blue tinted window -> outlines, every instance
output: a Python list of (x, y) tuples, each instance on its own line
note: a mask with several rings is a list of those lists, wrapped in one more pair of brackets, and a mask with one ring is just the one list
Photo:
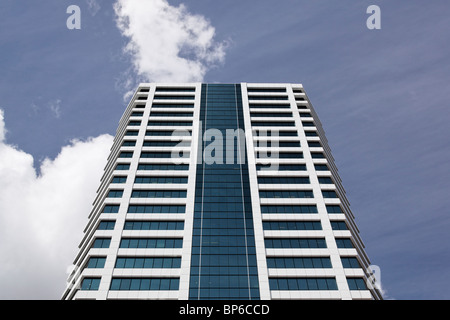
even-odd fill
[(352, 239), (344, 238), (337, 238), (336, 241), (337, 247), (340, 248), (353, 248), (353, 244), (351, 240)]
[(102, 221), (99, 223), (98, 230), (113, 230), (115, 226), (115, 221)]
[(107, 198), (121, 198), (123, 195), (123, 190), (110, 190), (108, 193)]
[(131, 221), (126, 221), (124, 226), (124, 230), (183, 230), (184, 228), (184, 222), (182, 221), (143, 221), (129, 220)]
[(185, 205), (129, 205), (128, 212), (129, 213), (137, 213), (135, 214), (144, 213), (156, 213), (154, 214), (161, 213), (185, 213)]
[(131, 197), (134, 198), (186, 198), (187, 194), (187, 191), (183, 190), (133, 190)]
[(310, 184), (310, 182), (309, 177), (258, 177), (258, 183), (263, 184)]
[(104, 210), (103, 208), (103, 213), (118, 213), (119, 209), (120, 206), (118, 205), (105, 205)]
[(138, 166), (138, 170), (164, 170), (162, 171), (175, 170), (185, 171), (189, 170), (189, 165), (187, 164), (139, 164)]
[(325, 239), (319, 238), (269, 238), (265, 239), (265, 248), (326, 248), (326, 244)]
[(88, 262), (86, 266), (86, 268), (104, 268), (105, 262), (106, 262), (106, 258), (104, 257), (91, 257)]
[(367, 290), (367, 288), (365, 280), (362, 278), (347, 278), (347, 282), (350, 290)]
[(346, 223), (343, 221), (331, 221), (331, 225), (333, 230), (348, 230)]
[(263, 229), (266, 230), (322, 230), (321, 222), (319, 221), (263, 221)]
[(327, 205), (326, 208), (327, 208), (327, 212), (330, 213), (343, 213), (341, 207), (338, 205)]
[(177, 238), (171, 239), (173, 238), (123, 238), (120, 244), (120, 248), (182, 248), (182, 244), (183, 240)]
[(129, 257), (117, 257), (115, 268), (162, 268), (166, 269), (171, 268), (180, 268), (181, 264), (181, 258), (177, 257), (145, 257), (141, 258)]
[(169, 290), (171, 291), (179, 289), (179, 278), (113, 278), (110, 286), (110, 290), (117, 291), (138, 291), (161, 290)]
[(299, 269), (308, 268), (331, 268), (331, 262), (330, 258), (326, 257), (301, 257), (303, 258), (295, 257), (286, 258), (282, 257), (277, 257), (275, 258), (271, 257), (267, 259), (267, 263), (269, 268), (301, 268)]
[(269, 285), (271, 290), (332, 290), (337, 290), (337, 284), (335, 278), (269, 278)]
[[(236, 138), (233, 143), (235, 152), (232, 154), (233, 164), (197, 164), (192, 246), (189, 299), (259, 299), (259, 287), (253, 226), (250, 187), (248, 173), (247, 158), (241, 165), (236, 151), (239, 147)], [(203, 132), (211, 128), (220, 130), (225, 137), (227, 129), (245, 129), (242, 107), (242, 99), (240, 85), (209, 85), (203, 84), (202, 88), (200, 108), (200, 119)], [(229, 156), (228, 152), (224, 143), (223, 154)], [(203, 151), (206, 145), (201, 145)]]
[(119, 154), (119, 158), (132, 158), (133, 156), (133, 152), (122, 152)]
[(99, 289), (100, 281), (102, 279), (98, 278), (84, 278), (81, 285), (81, 290), (86, 291), (95, 291)]
[(112, 179), (111, 183), (125, 183), (127, 178), (126, 176), (116, 176)]
[(294, 214), (299, 213), (318, 213), (316, 205), (261, 205), (261, 213), (285, 213), (290, 214), (290, 213)]
[(130, 166), (130, 164), (117, 164), (116, 168), (114, 169), (117, 170), (129, 170)]
[(94, 241), (93, 246), (93, 248), (109, 248), (110, 243), (111, 239), (109, 238), (98, 238)]
[(189, 178), (185, 177), (181, 177), (171, 176), (166, 177), (162, 176), (157, 176), (153, 177), (149, 176), (137, 176), (135, 179), (135, 183), (140, 184), (151, 184), (155, 183), (180, 184), (186, 184)]
[(314, 198), (312, 190), (300, 190), (302, 191), (296, 190), (260, 190), (259, 194), (261, 198)]
[(357, 259), (358, 258), (352, 257), (342, 257), (341, 260), (344, 268), (361, 268), (361, 267)]

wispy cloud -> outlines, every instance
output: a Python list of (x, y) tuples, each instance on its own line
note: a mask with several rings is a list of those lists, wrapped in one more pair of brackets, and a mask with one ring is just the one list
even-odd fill
[(147, 1), (135, 0), (117, 0), (114, 7), (117, 18), (116, 23), (123, 36), (129, 39), (124, 51), (131, 56), (133, 65), (136, 73), (148, 81), (161, 82), (181, 82), (202, 81), (207, 71), (214, 66), (223, 62), (225, 57), (226, 42), (216, 42), (215, 37), (215, 29), (205, 17), (190, 13), (184, 5), (176, 7), (172, 6), (165, 0), (151, 0)]
[[(33, 156), (7, 143), (5, 139), (5, 125), (3, 111), (0, 110), (0, 201), (0, 289), (0, 299), (59, 299), (64, 289), (67, 275), (66, 271), (71, 265), (89, 213), (92, 207), (92, 201), (102, 173), (113, 138), (107, 134), (84, 141), (73, 140), (69, 145), (63, 147), (59, 155), (54, 160), (48, 159), (43, 161), (38, 175), (33, 165)], [(54, 283), (49, 287), (48, 283)]]
[(63, 102), (59, 99), (54, 99), (56, 100), (53, 100), (48, 103), (48, 107), (54, 116), (58, 119), (61, 117), (61, 102)]
[(96, 15), (101, 8), (100, 4), (96, 1), (98, 0), (86, 0), (87, 6), (88, 4), (88, 9), (91, 15), (94, 16)]

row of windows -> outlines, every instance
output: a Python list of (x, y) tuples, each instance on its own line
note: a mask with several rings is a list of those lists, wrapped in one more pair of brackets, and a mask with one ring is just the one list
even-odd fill
[(118, 205), (105, 205), (102, 212), (105, 213), (118, 213), (119, 209), (120, 206)]
[(298, 136), (298, 135), (297, 131), (285, 131), (273, 130), (267, 129), (269, 130), (254, 130), (253, 133), (254, 136), (265, 137), (285, 137)]
[(112, 180), (111, 179), (111, 183), (116, 184), (121, 184), (126, 183), (127, 177), (125, 176), (114, 176)]
[(189, 170), (189, 165), (187, 164), (178, 164), (180, 165), (174, 164), (139, 164), (137, 170), (149, 171), (156, 170), (168, 171), (173, 170), (185, 171)]
[(153, 214), (164, 213), (185, 213), (185, 205), (129, 205), (128, 212), (128, 213), (139, 214), (148, 214), (155, 213)]
[(123, 151), (119, 154), (118, 158), (132, 158), (133, 156), (133, 152), (127, 152)]
[(265, 241), (265, 247), (268, 248), (327, 248), (326, 242), (324, 238), (266, 238)]
[(327, 211), (329, 213), (334, 214), (338, 214), (343, 213), (341, 207), (338, 205), (326, 205)]
[[(263, 229), (266, 230), (281, 230), (279, 231), (286, 230), (322, 230), (322, 227), (320, 221), (263, 221)], [(331, 221), (332, 230), (340, 231), (344, 230), (348, 230), (347, 224), (343, 221)]]
[(143, 146), (146, 147), (189, 147), (191, 144), (191, 142), (189, 141), (144, 141)]
[(288, 97), (286, 96), (248, 96), (249, 100), (288, 100)]
[(114, 230), (115, 226), (115, 221), (109, 221), (105, 220), (100, 222), (97, 229), (100, 230)]
[(279, 164), (273, 163), (269, 165), (256, 164), (256, 170), (260, 171), (261, 170), (268, 170), (270, 169), (278, 171), (306, 171), (306, 164)]
[(312, 190), (263, 190), (258, 192), (260, 193), (259, 194), (260, 198), (312, 198), (314, 197), (313, 192)]
[(122, 163), (120, 163), (116, 165), (115, 170), (129, 170), (130, 166), (130, 164)]
[(176, 95), (172, 96), (168, 95), (155, 95), (154, 98), (156, 100), (194, 100), (195, 96), (187, 95), (186, 96), (180, 95)]
[(134, 147), (136, 145), (136, 141), (134, 140), (126, 140), (122, 143), (122, 147)]
[(126, 221), (124, 225), (124, 230), (183, 230), (184, 228), (184, 222), (182, 221), (140, 221), (132, 220), (130, 221)]
[(321, 142), (315, 141), (308, 141), (308, 146), (311, 148), (318, 148), (322, 147), (320, 143)]
[(152, 108), (193, 108), (194, 106), (194, 104), (169, 104), (153, 103), (152, 106)]
[[(113, 278), (111, 282), (110, 290), (117, 291), (140, 291), (163, 290), (179, 290), (179, 278)], [(305, 290), (338, 290), (337, 284), (335, 278), (270, 278), (269, 281), (270, 290), (278, 290), (283, 291), (288, 290), (292, 291)], [(367, 290), (366, 281), (362, 278), (347, 278), (347, 282), (350, 290)], [(81, 286), (81, 290), (98, 290), (101, 278), (84, 278)], [(239, 276), (223, 278), (223, 280), (228, 280), (236, 279), (236, 287), (239, 287)], [(217, 286), (220, 286), (220, 278), (212, 277), (207, 280), (218, 281)], [(242, 279), (244, 284), (248, 283), (249, 279)], [(233, 287), (233, 283), (227, 283), (227, 286)], [(256, 281), (258, 279), (254, 279), (251, 283)]]
[(182, 248), (183, 243), (183, 239), (173, 238), (123, 238), (120, 243), (120, 248), (150, 248)]
[(118, 257), (116, 261), (115, 268), (122, 268), (126, 269), (135, 268), (143, 269), (152, 268), (181, 268), (181, 257), (144, 257), (140, 258), (130, 257)]
[[(321, 238), (266, 238), (265, 241), (266, 248), (327, 248), (326, 244), (325, 239)], [(348, 238), (336, 238), (336, 243), (338, 248), (343, 249), (347, 249), (354, 248), (352, 241)]]
[[(267, 264), (268, 268), (280, 268), (284, 269), (297, 268), (332, 268), (332, 264), (329, 257), (267, 257)], [(356, 257), (341, 257), (341, 261), (344, 268), (361, 268), (361, 267)]]
[(256, 147), (269, 147), (267, 148), (274, 147), (301, 147), (300, 142), (294, 141), (268, 141), (258, 140), (260, 141), (256, 141)]
[(269, 278), (269, 282), (270, 290), (338, 290), (337, 284), (335, 278)]
[(247, 290), (247, 298), (248, 296), (248, 290), (251, 288), (258, 288), (258, 277), (255, 275), (246, 276), (248, 275), (202, 275), (201, 276), (195, 275), (191, 276), (191, 283), (195, 283), (197, 285), (203, 286), (210, 289), (222, 289), (226, 288), (229, 289), (234, 288), (238, 289), (239, 288)]
[(301, 269), (306, 268), (332, 268), (331, 261), (329, 257), (289, 257), (291, 258), (285, 257), (271, 257), (267, 259), (267, 268), (299, 268)]
[(140, 184), (155, 184), (153, 183), (162, 184), (185, 184), (189, 181), (187, 177), (153, 177), (141, 176), (137, 176), (135, 179), (135, 183)]
[(179, 130), (147, 130), (146, 132), (146, 136), (170, 136), (168, 137), (177, 136), (181, 136), (179, 137), (187, 136), (191, 136), (192, 134), (192, 132), (188, 130), (183, 130), (177, 129)]
[(309, 177), (258, 177), (258, 183), (261, 184), (310, 184), (310, 180)]
[(342, 230), (348, 230), (348, 228), (345, 222), (343, 221), (331, 221), (331, 225), (333, 230), (341, 231)]
[(192, 126), (192, 122), (190, 121), (149, 121), (148, 124), (148, 126)]
[(171, 291), (179, 289), (179, 278), (113, 278), (111, 282), (110, 290), (125, 291), (142, 291), (163, 290), (167, 290)]
[(150, 115), (150, 117), (192, 117), (194, 113), (190, 112), (168, 112), (152, 111)]
[(131, 197), (134, 198), (186, 198), (187, 194), (187, 191), (183, 190), (133, 190), (132, 193)]
[(290, 112), (281, 112), (277, 113), (263, 112), (251, 112), (251, 117), (268, 117), (272, 118), (277, 117), (292, 117), (292, 113)]
[(286, 88), (247, 88), (247, 92), (251, 93), (256, 92), (272, 93), (275, 92), (286, 92)]
[(255, 127), (295, 127), (295, 122), (291, 122), (287, 121), (285, 122), (263, 121), (252, 121), (251, 124)]
[(123, 190), (109, 190), (108, 195), (105, 197), (110, 198), (122, 198), (123, 194)]
[[(330, 257), (267, 257), (267, 268), (277, 268), (288, 269), (293, 268), (297, 269), (312, 268), (332, 268)], [(181, 268), (181, 257), (118, 257), (114, 268)], [(230, 267), (234, 265), (238, 265), (236, 256), (232, 256), (222, 255), (223, 256), (214, 255), (217, 261), (217, 265), (227, 266), (227, 273), (232, 274), (240, 274), (242, 267)], [(104, 268), (106, 260), (106, 257), (91, 257), (85, 267), (93, 269), (98, 268)], [(342, 257), (341, 260), (344, 268), (361, 268), (361, 267), (356, 257)], [(220, 273), (220, 270), (210, 270), (211, 273)], [(213, 256), (204, 256), (205, 259), (213, 259)], [(236, 259), (235, 263), (229, 259)], [(241, 258), (245, 259), (245, 255)]]
[(184, 156), (180, 157), (176, 155), (178, 155), (178, 152), (169, 152), (171, 151), (165, 152), (160, 152), (144, 151), (146, 152), (142, 152), (140, 157), (143, 158), (153, 158), (151, 159), (158, 158), (168, 159), (175, 158), (173, 159), (184, 158), (189, 158), (189, 154), (188, 152), (184, 153), (183, 151), (182, 155)]
[(195, 92), (195, 88), (189, 87), (157, 87), (156, 90), (156, 92)]
[(261, 213), (266, 213), (287, 214), (291, 214), (300, 213), (304, 214), (313, 213), (318, 213), (318, 211), (316, 205), (261, 205)]
[(105, 262), (106, 262), (106, 258), (104, 257), (91, 257), (88, 262), (86, 266), (86, 268), (92, 268), (90, 269), (101, 268), (99, 269), (104, 268)]
[(323, 153), (317, 152), (311, 152), (311, 157), (314, 159), (325, 159), (325, 155)]
[(303, 159), (303, 153), (301, 152), (282, 152), (276, 151), (278, 152), (257, 152), (257, 158), (260, 159), (269, 158), (288, 159)]
[[(326, 242), (324, 238), (268, 238), (264, 240), (266, 248), (327, 248)], [(131, 239), (125, 238), (121, 240), (120, 248), (182, 248), (183, 239), (147, 238), (141, 238)], [(212, 246), (216, 246), (220, 241), (225, 243), (226, 242), (228, 246), (237, 246), (239, 243), (240, 236), (231, 236), (229, 237), (223, 236), (221, 237), (215, 237), (211, 238), (213, 242), (203, 243), (203, 245)], [(348, 238), (337, 238), (336, 242), (338, 249), (347, 249), (354, 248), (352, 241)], [(109, 248), (111, 238), (98, 238), (94, 241), (93, 248)]]
[(261, 108), (286, 109), (290, 109), (290, 104), (258, 104), (252, 103), (248, 106), (251, 108)]
[[(266, 137), (281, 137), (294, 136), (298, 136), (298, 133), (295, 131), (282, 131), (274, 129), (267, 129), (265, 130), (259, 129), (253, 131), (253, 135), (255, 136)], [(318, 135), (316, 131), (305, 131), (306, 138), (307, 137), (318, 137)], [(275, 125), (276, 126), (283, 126), (283, 122), (276, 122), (279, 124)], [(258, 123), (265, 123), (263, 122), (255, 122)], [(267, 123), (269, 122), (264, 122)]]
[(266, 230), (280, 230), (278, 231), (287, 230), (322, 230), (322, 226), (320, 221), (263, 221), (263, 229)]
[(129, 121), (128, 126), (139, 126), (141, 125), (141, 121), (133, 120), (134, 121)]

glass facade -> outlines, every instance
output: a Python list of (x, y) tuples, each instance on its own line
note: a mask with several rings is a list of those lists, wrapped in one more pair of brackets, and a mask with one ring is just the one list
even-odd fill
[[(237, 143), (233, 142), (233, 164), (217, 163), (207, 164), (203, 161), (197, 165), (192, 253), (189, 298), (193, 300), (222, 299), (246, 300), (253, 299), (260, 299), (254, 239), (253, 222), (247, 162), (247, 157), (245, 153), (245, 163), (241, 163), (238, 153), (239, 147)], [(226, 129), (244, 129), (241, 92), (240, 85), (219, 85), (203, 84), (202, 89), (200, 119), (202, 127), (200, 134), (209, 129), (219, 129), (223, 137), (226, 137)], [(213, 150), (217, 152), (223, 151), (223, 155), (229, 156), (230, 149), (226, 150), (227, 143), (223, 143), (223, 150)], [(204, 145), (201, 151), (206, 151)]]
[(203, 84), (199, 83), (169, 84), (146, 83), (140, 85), (121, 119), (87, 226), (63, 299), (229, 300), (376, 299), (383, 297), (365, 280), (369, 262), (356, 227), (320, 122), (300, 84)]

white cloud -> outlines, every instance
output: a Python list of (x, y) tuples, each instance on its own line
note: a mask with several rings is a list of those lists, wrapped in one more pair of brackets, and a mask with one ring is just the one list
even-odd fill
[(46, 159), (42, 164), (40, 170), (41, 174), (37, 175), (32, 156), (6, 143), (3, 111), (0, 110), (0, 270), (0, 299), (60, 299), (65, 287), (67, 275), (66, 270), (72, 264), (93, 202), (113, 139), (110, 135), (103, 135), (83, 141), (73, 141), (67, 146), (63, 147), (60, 153), (54, 160)]
[(146, 81), (155, 82), (189, 82), (202, 81), (209, 68), (224, 61), (226, 42), (215, 42), (215, 29), (203, 16), (190, 13), (184, 5), (176, 7), (172, 6), (165, 0), (117, 0), (114, 6), (117, 18), (117, 25), (122, 34), (130, 39), (124, 51), (131, 55), (134, 67), (139, 76), (144, 77)]

